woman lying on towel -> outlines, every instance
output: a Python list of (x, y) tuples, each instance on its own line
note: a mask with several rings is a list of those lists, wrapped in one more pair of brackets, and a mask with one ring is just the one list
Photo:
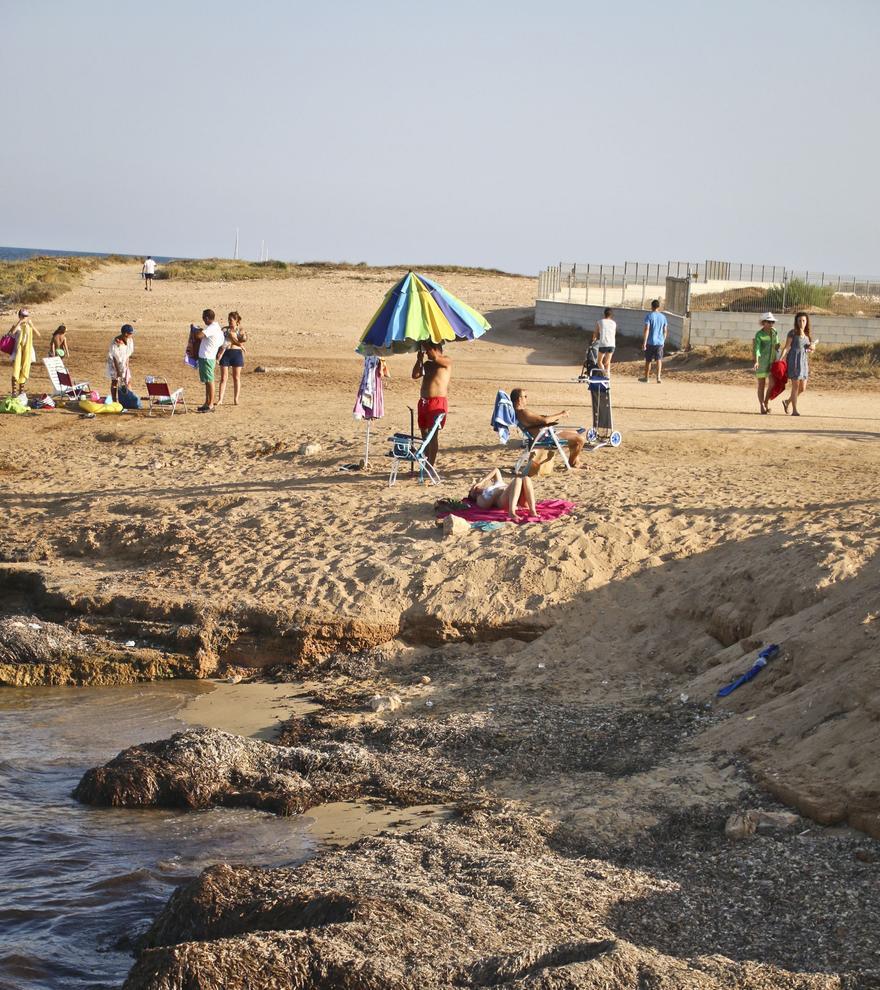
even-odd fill
[(491, 473), (482, 478), (471, 487), (468, 497), (481, 509), (495, 508), (505, 510), (514, 519), (518, 511), (526, 510), (529, 516), (537, 515), (534, 487), (531, 478), (517, 476), (510, 483), (505, 482), (499, 468), (494, 468)]

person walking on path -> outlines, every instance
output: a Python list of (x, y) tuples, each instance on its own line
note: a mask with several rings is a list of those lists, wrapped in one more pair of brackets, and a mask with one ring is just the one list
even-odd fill
[(23, 308), (19, 310), (17, 322), (10, 328), (10, 333), (15, 339), (15, 345), (11, 357), (12, 361), (11, 392), (12, 396), (17, 396), (22, 392), (29, 379), (31, 366), (37, 360), (34, 348), (34, 336), (41, 336), (31, 321), (29, 311)]
[(651, 312), (646, 315), (644, 326), (643, 350), (645, 354), (645, 361), (644, 376), (639, 380), (646, 383), (649, 377), (651, 364), (656, 362), (656, 383), (662, 383), (662, 364), (664, 347), (668, 334), (668, 319), (660, 310), (660, 301), (656, 299), (651, 302)]
[(144, 287), (145, 291), (152, 291), (152, 284), (156, 269), (156, 263), (151, 256), (145, 259), (142, 268), (142, 275), (144, 279)]
[(49, 347), (48, 353), (50, 357), (57, 357), (61, 359), (69, 358), (71, 354), (69, 343), (66, 337), (66, 325), (59, 325), (57, 329), (53, 332)]
[(804, 312), (798, 312), (795, 317), (793, 329), (789, 331), (781, 358), (787, 362), (787, 372), (791, 385), (790, 397), (783, 401), (783, 407), (787, 415), (790, 407), (792, 416), (799, 416), (798, 405), (798, 398), (805, 391), (809, 372), (809, 354), (813, 348), (809, 315)]
[(432, 428), (438, 415), (442, 416), (440, 425), (426, 449), (426, 456), (431, 465), (435, 465), (439, 447), (439, 432), (445, 425), (448, 413), (448, 391), (452, 364), (451, 359), (443, 354), (442, 343), (436, 343), (432, 341), (420, 346), (415, 364), (412, 371), (413, 380), (421, 379), (420, 396), (418, 404), (418, 424), (423, 440)]
[(598, 344), (599, 362), (599, 368), (610, 378), (610, 366), (616, 343), (616, 333), (617, 325), (613, 317), (613, 311), (609, 308), (604, 308), (604, 318), (597, 322), (593, 334), (592, 341)]
[(205, 403), (198, 408), (198, 412), (213, 412), (215, 408), (215, 375), (217, 355), (224, 343), (224, 337), (223, 332), (216, 320), (214, 310), (207, 309), (201, 313), (205, 328), (196, 330), (195, 335), (199, 342), (198, 357), (198, 368), (200, 381), (205, 385)]
[(233, 388), (233, 405), (239, 405), (241, 381), (241, 370), (244, 365), (245, 350), (243, 344), (248, 338), (241, 326), (242, 319), (238, 311), (233, 311), (228, 314), (228, 325), (223, 329), (224, 337), (224, 347), (219, 356), (220, 375), (219, 390), (217, 405), (223, 404), (227, 383), (227, 378), (231, 368)]
[(110, 382), (111, 397), (113, 402), (117, 402), (120, 387), (127, 388), (131, 378), (130, 365), (130, 360), (133, 349), (133, 336), (136, 330), (129, 324), (125, 324), (112, 342), (108, 352), (105, 373)]
[(778, 337), (775, 325), (776, 319), (770, 311), (761, 316), (760, 326), (753, 339), (752, 354), (754, 363), (753, 368), (757, 382), (757, 394), (761, 414), (768, 414), (770, 410), (769, 404), (770, 380), (770, 366), (775, 361), (779, 345)]

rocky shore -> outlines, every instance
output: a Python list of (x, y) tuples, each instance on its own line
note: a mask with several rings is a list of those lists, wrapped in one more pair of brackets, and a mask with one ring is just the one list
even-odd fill
[[(521, 711), (432, 719), (365, 717), (327, 711), (291, 721), (283, 738), (295, 745), (273, 745), (208, 728), (179, 733), (167, 740), (133, 747), (83, 777), (75, 797), (94, 804), (201, 808), (248, 805), (282, 814), (297, 813), (326, 800), (365, 798), (402, 805), (443, 800), (455, 809), (452, 820), (363, 840), (346, 849), (325, 852), (296, 869), (254, 870), (219, 864), (176, 892), (143, 939), (125, 990), (167, 990), (195, 984), (202, 988), (355, 987), (361, 990), (472, 987), (579, 987), (788, 988), (800, 990), (866, 990), (880, 981), (880, 959), (875, 920), (880, 907), (880, 844), (849, 830), (825, 829), (795, 815), (767, 817), (782, 824), (738, 838), (724, 825), (742, 809), (776, 806), (739, 770), (723, 804), (685, 807), (673, 790), (666, 802), (644, 792), (653, 825), (633, 828), (633, 791), (648, 772), (687, 771), (681, 757), (704, 726), (696, 707), (664, 715), (657, 703), (616, 715), (609, 707), (575, 716), (533, 707), (529, 724)], [(526, 794), (536, 777), (573, 774), (601, 801), (611, 794), (617, 813), (591, 827), (576, 815), (559, 820), (492, 797), (491, 790), (508, 777)], [(644, 742), (640, 751), (618, 758), (635, 737)]]

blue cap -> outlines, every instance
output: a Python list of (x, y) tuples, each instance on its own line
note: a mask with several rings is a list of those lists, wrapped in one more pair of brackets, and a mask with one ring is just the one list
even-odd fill
[(133, 326), (126, 324), (121, 327), (120, 334), (133, 334), (136, 332)]

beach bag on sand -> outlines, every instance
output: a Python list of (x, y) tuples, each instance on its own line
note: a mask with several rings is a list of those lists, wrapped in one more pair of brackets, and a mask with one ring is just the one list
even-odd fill
[(0, 352), (4, 353), (8, 355), (12, 355), (15, 348), (15, 339), (13, 335), (7, 333), (0, 337)]
[(128, 387), (120, 387), (118, 390), (118, 401), (124, 409), (135, 410), (141, 409), (141, 401), (138, 395)]

